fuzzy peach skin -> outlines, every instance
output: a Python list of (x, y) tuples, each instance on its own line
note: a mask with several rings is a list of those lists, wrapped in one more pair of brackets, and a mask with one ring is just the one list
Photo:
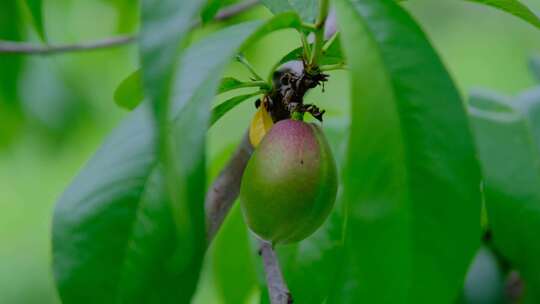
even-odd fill
[(248, 226), (259, 237), (275, 244), (280, 243), (292, 243), (305, 239), (321, 226), (328, 216), (335, 202), (337, 191), (337, 178), (336, 165), (329, 146), (321, 129), (317, 125), (289, 119), (278, 122), (270, 130), (255, 151), (247, 166), (243, 176), (240, 194), (241, 207)]

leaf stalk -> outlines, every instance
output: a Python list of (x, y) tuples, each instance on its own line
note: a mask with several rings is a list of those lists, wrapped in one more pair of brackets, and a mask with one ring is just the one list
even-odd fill
[(263, 78), (257, 73), (255, 69), (249, 62), (242, 54), (240, 54), (236, 56), (237, 61), (246, 67), (248, 70), (252, 75), (256, 81), (260, 81), (264, 82)]
[(315, 69), (317, 65), (318, 60), (322, 55), (322, 51), (324, 43), (324, 25), (328, 16), (329, 10), (329, 0), (321, 0), (320, 3), (319, 14), (315, 26), (315, 33), (314, 31), (315, 37), (314, 46), (311, 55), (310, 61), (308, 66), (310, 70)]

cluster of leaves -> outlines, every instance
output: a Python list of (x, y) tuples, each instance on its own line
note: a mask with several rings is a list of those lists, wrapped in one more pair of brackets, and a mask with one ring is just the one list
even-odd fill
[[(540, 253), (534, 238), (540, 227), (539, 167), (538, 95), (525, 94), (517, 103), (491, 95), (472, 95), (470, 117), (449, 75), (420, 27), (395, 0), (334, 0), (341, 33), (330, 42), (323, 57), (330, 65), (346, 58), (352, 85), (350, 127), (327, 130), (334, 147), (345, 147), (339, 158), (342, 185), (337, 207), (325, 225), (313, 236), (299, 244), (282, 248), (280, 253), (286, 278), (298, 303), (415, 303), (453, 303), (462, 288), (469, 264), (480, 245), (481, 183), (483, 179), (486, 208), (496, 247), (521, 271), (527, 283), (526, 298), (532, 304), (540, 287), (540, 265), (535, 259)], [(262, 0), (276, 15), (268, 21), (252, 21), (226, 27), (184, 48), (193, 23), (201, 14), (206, 22), (217, 12), (222, 1), (172, 0), (142, 0), (139, 45), (142, 68), (123, 83), (117, 93), (119, 103), (135, 110), (113, 132), (61, 197), (55, 210), (53, 228), (54, 274), (64, 303), (188, 303), (194, 294), (207, 247), (203, 206), (207, 182), (205, 153), (206, 131), (211, 124), (242, 101), (261, 92), (235, 97), (211, 111), (211, 103), (217, 93), (251, 85), (222, 76), (227, 64), (246, 47), (273, 31), (290, 28), (306, 32), (306, 22), (314, 22), (319, 0)], [(247, 298), (257, 277), (253, 265), (238, 282), (222, 275), (234, 267), (224, 256), (236, 254), (240, 269), (248, 266), (250, 245), (237, 208), (232, 211), (215, 243), (215, 264), (221, 274), (216, 278), (228, 303), (238, 303)], [(532, 12), (515, 0), (477, 1), (507, 11), (540, 28), (540, 21)], [(300, 57), (302, 49), (294, 49), (281, 62)], [(229, 249), (227, 239), (234, 239), (243, 245)], [(268, 301), (263, 291), (262, 302)], [(471, 120), (475, 137), (471, 133)]]

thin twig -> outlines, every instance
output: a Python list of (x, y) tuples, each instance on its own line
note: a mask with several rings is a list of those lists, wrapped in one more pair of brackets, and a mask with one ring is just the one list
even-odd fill
[(206, 195), (205, 206), (207, 217), (207, 237), (209, 242), (213, 239), (227, 214), (239, 194), (242, 176), (247, 163), (251, 156), (253, 149), (249, 140), (248, 131), (240, 144), (228, 164), (227, 164), (213, 183)]
[(244, 54), (239, 54), (236, 56), (236, 60), (243, 65), (251, 73), (253, 78), (258, 81), (264, 81), (262, 77), (257, 73), (255, 69), (243, 55)]
[(62, 45), (39, 45), (23, 42), (16, 42), (0, 40), (0, 53), (15, 54), (47, 55), (70, 52), (79, 52), (107, 48), (113, 48), (133, 43), (136, 39), (136, 36), (127, 35), (125, 36), (120, 36), (97, 41), (78, 44)]
[(265, 241), (261, 241), (260, 253), (263, 259), (264, 266), (268, 288), (271, 304), (288, 304), (293, 303), (293, 299), (291, 294), (287, 286), (283, 277), (277, 256), (274, 251), (271, 244)]
[[(137, 35), (125, 35), (117, 37), (109, 38), (92, 42), (88, 42), (77, 44), (55, 45), (36, 45), (31, 43), (0, 40), (0, 54), (15, 54), (38, 55), (48, 55), (65, 53), (70, 52), (79, 52), (118, 47), (134, 43), (137, 39)], [(245, 2), (227, 7), (218, 12), (213, 20), (217, 21), (223, 21), (231, 18), (253, 7), (258, 4), (258, 0), (247, 0)], [(193, 23), (193, 27), (197, 27), (201, 25), (200, 21)]]
[[(221, 10), (217, 13), (214, 19), (216, 21), (223, 21), (229, 19), (233, 17), (254, 7), (259, 4), (259, 0), (248, 0), (238, 4), (232, 5)], [(200, 21), (197, 25), (197, 26), (200, 25)]]
[[(253, 151), (252, 145), (250, 144), (248, 132), (246, 132), (242, 141), (231, 159), (218, 176), (207, 193), (205, 205), (207, 217), (207, 235), (209, 244), (214, 237), (234, 202), (239, 194), (242, 175)], [(263, 259), (269, 293), (272, 304), (287, 304), (292, 303), (292, 296), (284, 280), (277, 257), (270, 244), (261, 240), (261, 245), (260, 252)]]

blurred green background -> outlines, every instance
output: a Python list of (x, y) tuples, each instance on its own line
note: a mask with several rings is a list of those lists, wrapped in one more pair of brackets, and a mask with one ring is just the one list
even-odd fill
[[(12, 55), (0, 55), (0, 303), (58, 303), (50, 267), (51, 258), (50, 237), (51, 216), (55, 201), (106, 136), (128, 112), (115, 106), (112, 93), (122, 79), (138, 67), (136, 46), (132, 46), (75, 54), (66, 54), (44, 57), (23, 57)], [(490, 8), (455, 0), (412, 0), (404, 5), (415, 17), (431, 39), (464, 96), (471, 88), (488, 87), (511, 95), (532, 86), (534, 82), (527, 67), (531, 55), (540, 54), (540, 37), (537, 30), (520, 20)], [(103, 0), (99, 1), (45, 0), (44, 5), (46, 30), (49, 43), (54, 44), (88, 41), (136, 31), (137, 5), (135, 0)], [(217, 123), (209, 133), (209, 170), (214, 174), (230, 153), (246, 128), (254, 111), (253, 102), (247, 102)], [(246, 52), (246, 56), (261, 73), (267, 73), (274, 62), (299, 44), (298, 36), (290, 30), (270, 35)], [(336, 71), (332, 76), (323, 95), (319, 90), (310, 93), (307, 99), (328, 111), (328, 124), (345, 121), (348, 105), (348, 86), (346, 73)], [(15, 17), (0, 12), (0, 39), (21, 40), (39, 43), (39, 39), (32, 27), (27, 12), (21, 10), (15, 23), (6, 21)], [(207, 261), (200, 287), (194, 303), (219, 303), (219, 294), (212, 280), (212, 269)], [(263, 8), (258, 8), (228, 22), (239, 22), (245, 19), (266, 18), (270, 13)], [(245, 78), (247, 74), (238, 64), (232, 64), (227, 74)], [(196, 33), (195, 40), (223, 25), (212, 24)], [(523, 2), (540, 12), (540, 1), (531, 0)], [(253, 299), (257, 299), (257, 291), (253, 290)]]

